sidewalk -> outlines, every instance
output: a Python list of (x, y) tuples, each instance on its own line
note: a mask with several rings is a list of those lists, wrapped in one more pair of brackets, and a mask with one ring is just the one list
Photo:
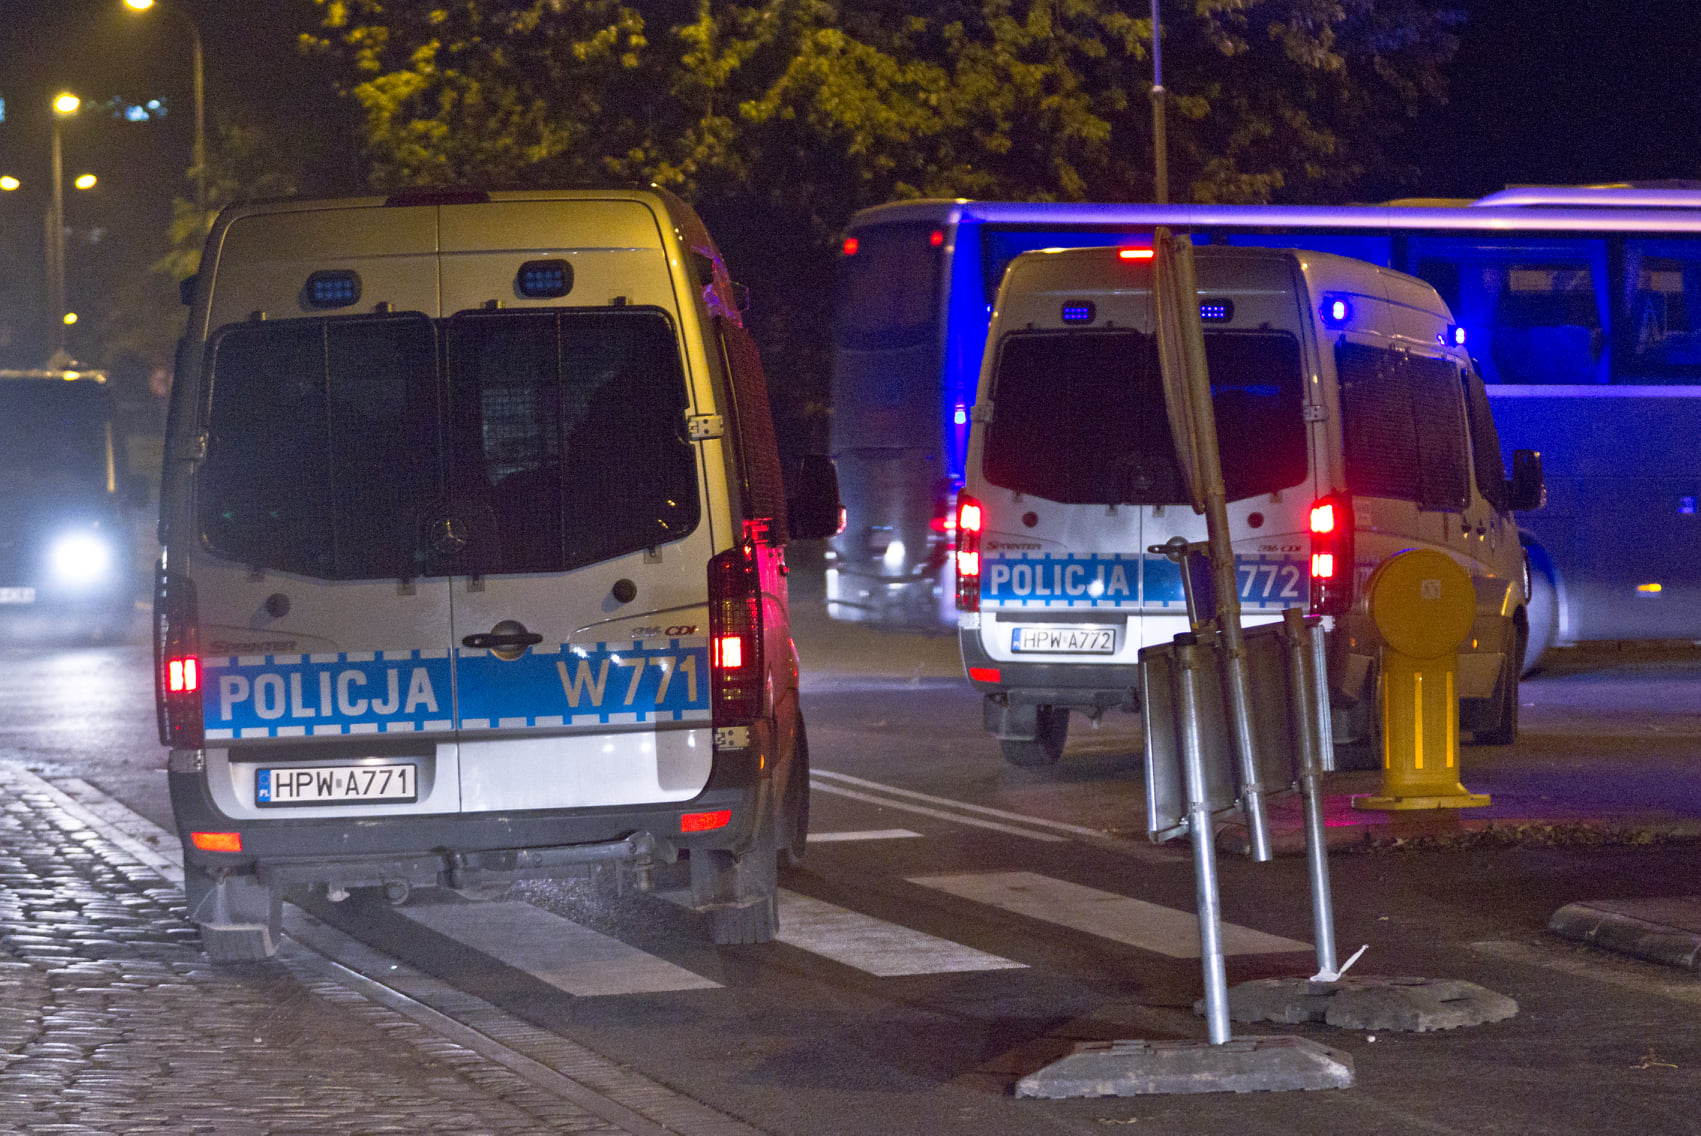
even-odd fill
[(207, 962), (185, 917), (181, 887), (97, 828), (75, 800), (17, 765), (0, 764), (0, 1131), (55, 1134), (216, 1133), (220, 1136), (415, 1133), (660, 1133), (664, 1129), (575, 1084), (582, 1107), (562, 1094), (559, 1075), (545, 1069), (529, 1078), (367, 996), (316, 953), (287, 942), (277, 963), (215, 968)]

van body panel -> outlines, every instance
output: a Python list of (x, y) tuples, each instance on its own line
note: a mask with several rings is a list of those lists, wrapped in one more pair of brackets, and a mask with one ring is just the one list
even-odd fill
[[(1458, 673), (1462, 699), (1487, 701), (1500, 689), (1524, 601), (1516, 529), (1509, 513), (1492, 505), (1473, 473), (1464, 398), (1470, 360), (1452, 338), (1452, 319), (1432, 287), (1398, 273), (1323, 253), (1206, 246), (1195, 255), (1244, 626), (1268, 622), (1311, 599), (1309, 506), (1329, 494), (1349, 494), (1354, 510), (1354, 606), (1331, 633), (1330, 694), (1339, 706), (1370, 699), (1380, 641), (1369, 619), (1363, 588), (1379, 563), (1409, 548), (1435, 548), (1470, 570), (1479, 595), (1478, 616)], [(1206, 541), (1205, 520), (1186, 505), (1178, 476), (1165, 471), (1174, 454), (1155, 370), (1150, 262), (1120, 258), (1116, 249), (1070, 249), (1025, 253), (1012, 260), (997, 298), (969, 448), (967, 494), (982, 505), (979, 610), (960, 617), (960, 643), (977, 686), (1002, 707), (1031, 704), (1098, 712), (1126, 685), (1140, 647), (1168, 642), (1188, 626), (1180, 570), (1157, 546)], [(1413, 453), (1379, 450), (1387, 430), (1418, 436)], [(1055, 431), (1079, 432), (1082, 449), (1056, 443)], [(1379, 491), (1411, 482), (1418, 486), (1408, 497)], [(1006, 728), (1013, 714), (1003, 709), (987, 720)], [(1417, 410), (1395, 409), (1396, 390)]]
[[(188, 861), (202, 871), (292, 872), (291, 879), (348, 880), (384, 870), (336, 868), (349, 857), (386, 857), (400, 880), (417, 884), (433, 856), (456, 879), (458, 848), (517, 851), (503, 863), (563, 867), (612, 857), (628, 865), (693, 849), (773, 857), (776, 792), (791, 782), (798, 683), (784, 575), (783, 515), (763, 520), (750, 486), (779, 486), (771, 429), (733, 433), (740, 414), (768, 415), (753, 346), (738, 328), (733, 286), (707, 232), (685, 204), (656, 189), (457, 194), (240, 205), (225, 211), (209, 237), (173, 403), (162, 510), (166, 579), (192, 600), (206, 678), (200, 692), (204, 748), (172, 751), (173, 798)], [(708, 562), (742, 546), (760, 583), (762, 670), (753, 725), (713, 729)], [(748, 872), (694, 884), (713, 903), (742, 905)], [(189, 834), (238, 825), (242, 853), (207, 853)], [(723, 333), (738, 345), (744, 406), (735, 406)], [(706, 807), (710, 822), (682, 831), (680, 814)], [(526, 841), (561, 847), (525, 854)]]

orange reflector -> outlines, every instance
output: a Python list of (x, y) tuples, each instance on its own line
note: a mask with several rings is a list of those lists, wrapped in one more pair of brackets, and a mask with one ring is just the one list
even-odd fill
[(997, 683), (1001, 681), (1001, 671), (997, 668), (969, 667), (969, 677), (975, 681)]
[(1119, 258), (1126, 260), (1142, 260), (1154, 258), (1156, 252), (1152, 249), (1142, 248), (1128, 248), (1119, 250)]
[(1636, 589), (1638, 593), (1647, 594), (1657, 594), (1661, 593), (1663, 589), (1662, 584), (1656, 582), (1654, 583), (1647, 583), (1638, 585)]
[(736, 635), (718, 637), (714, 642), (714, 666), (723, 669), (736, 669), (742, 666), (743, 645), (742, 638)]
[(680, 832), (685, 833), (710, 831), (724, 827), (731, 822), (732, 811), (728, 809), (714, 811), (682, 814), (680, 821)]
[(229, 853), (240, 853), (242, 849), (240, 832), (193, 832), (192, 843), (197, 849), (208, 852)]

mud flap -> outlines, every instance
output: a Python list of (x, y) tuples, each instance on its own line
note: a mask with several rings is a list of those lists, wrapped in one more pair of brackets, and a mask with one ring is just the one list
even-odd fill
[(728, 850), (694, 849), (689, 856), (693, 908), (711, 915), (714, 942), (719, 945), (755, 944), (771, 941), (778, 932), (778, 860), (771, 782), (763, 782), (756, 837), (753, 847), (739, 854)]
[(185, 886), (189, 918), (200, 929), (203, 946), (212, 962), (264, 960), (275, 955), (281, 936), (281, 896), (252, 875), (228, 874), (216, 879), (190, 866), (185, 872)]

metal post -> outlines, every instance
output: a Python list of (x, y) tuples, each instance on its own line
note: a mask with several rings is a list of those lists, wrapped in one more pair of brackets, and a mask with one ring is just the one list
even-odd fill
[(53, 341), (55, 346), (54, 359), (64, 354), (66, 343), (64, 318), (67, 306), (66, 287), (66, 255), (64, 225), (62, 142), (60, 124), (61, 112), (56, 108), (52, 111), (51, 136), (50, 208), (48, 222), (48, 284), (50, 316), (54, 324)]
[(1162, 75), (1159, 0), (1151, 0), (1152, 49), (1154, 79), (1151, 94), (1153, 113), (1154, 177), (1154, 203), (1161, 205), (1168, 203), (1168, 190), (1166, 114), (1166, 96)]
[(1208, 1035), (1211, 1045), (1223, 1044), (1230, 1039), (1228, 992), (1220, 922), (1220, 905), (1215, 856), (1214, 831), (1209, 803), (1200, 722), (1197, 637), (1189, 632), (1175, 637), (1176, 682), (1176, 723), (1183, 758), (1188, 800), (1188, 824), (1194, 860)]
[(1312, 898), (1314, 935), (1320, 980), (1332, 981), (1338, 974), (1322, 797), (1322, 734), (1317, 722), (1319, 705), (1316, 693), (1319, 675), (1315, 669), (1316, 655), (1312, 648), (1310, 632), (1299, 609), (1290, 607), (1283, 612), (1293, 722), (1301, 764), (1300, 785), (1304, 803), (1308, 868)]

